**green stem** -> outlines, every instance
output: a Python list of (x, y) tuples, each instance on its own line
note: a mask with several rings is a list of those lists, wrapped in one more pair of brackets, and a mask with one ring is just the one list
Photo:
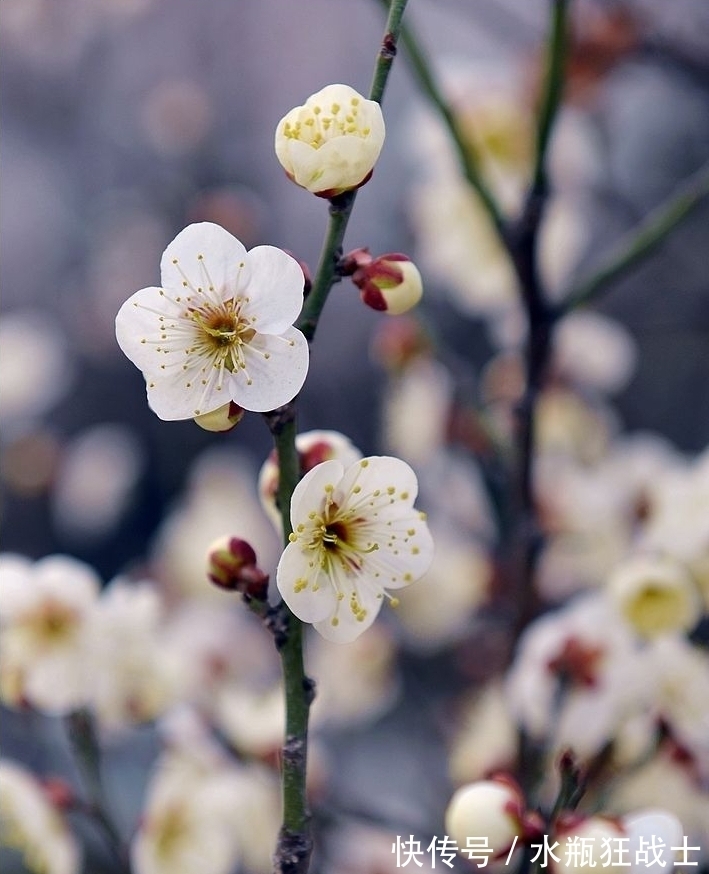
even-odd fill
[[(330, 202), (330, 219), (318, 266), (311, 290), (306, 299), (300, 316), (296, 324), (310, 342), (313, 340), (319, 319), (332, 287), (339, 280), (338, 269), (344, 237), (357, 194), (357, 190), (352, 190), (332, 198)], [(369, 99), (381, 103), (383, 98), (393, 60), (397, 52), (397, 46), (402, 30), (402, 19), (408, 0), (393, 0), (388, 6), (389, 11), (384, 35), (376, 63), (369, 95)]]
[(669, 235), (701, 202), (709, 193), (709, 161), (681, 183), (672, 195), (649, 214), (610, 251), (594, 274), (571, 289), (561, 306), (562, 315), (597, 298), (611, 283), (620, 278), (632, 267), (658, 247)]
[(551, 32), (548, 44), (545, 81), (538, 115), (535, 162), (532, 179), (532, 190), (539, 192), (545, 191), (547, 187), (546, 158), (553, 128), (563, 95), (567, 34), (567, 22), (568, 0), (554, 0), (552, 12)]
[(431, 71), (431, 66), (418, 40), (409, 26), (404, 26), (401, 32), (401, 40), (406, 49), (408, 58), (420, 86), (439, 113), (448, 130), (456, 149), (465, 178), (477, 194), (495, 228), (504, 240), (506, 233), (506, 223), (501, 211), (491, 191), (485, 182), (479, 167), (478, 160), (469, 137), (464, 134), (453, 110), (440, 89)]
[[(302, 624), (282, 602), (272, 612), (269, 621), (280, 653), (285, 687), (286, 720), (282, 767), (283, 819), (274, 861), (276, 871), (282, 874), (307, 874), (312, 846), (306, 792), (307, 744), (309, 710), (315, 687), (304, 671)], [(350, 191), (330, 199), (329, 223), (314, 281), (296, 325), (304, 334), (309, 342), (313, 340), (321, 314), (333, 285), (339, 278), (338, 269), (344, 237), (356, 197), (356, 191)], [(290, 507), (293, 492), (301, 474), (296, 444), (295, 408), (293, 403), (265, 415), (278, 452), (279, 470), (278, 501), (286, 546), (291, 532)], [(384, 36), (376, 64), (369, 98), (381, 103), (396, 49), (407, 0), (391, 0)]]

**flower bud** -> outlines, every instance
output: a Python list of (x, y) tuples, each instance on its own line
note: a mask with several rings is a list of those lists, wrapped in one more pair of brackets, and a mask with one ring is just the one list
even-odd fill
[(499, 776), (490, 780), (478, 781), (459, 788), (452, 797), (445, 814), (445, 832), (462, 847), (466, 846), (466, 841), (469, 836), (486, 837), (489, 845), (494, 851), (494, 858), (499, 858), (509, 851), (514, 842), (515, 836), (523, 836), (528, 831), (524, 819), (524, 801), (520, 788), (512, 781)]
[(249, 543), (236, 537), (226, 536), (214, 542), (208, 551), (208, 577), (217, 587), (232, 591), (239, 591), (248, 599), (265, 601), (267, 597), (268, 583), (269, 576), (259, 569), (256, 564), (256, 554)]
[[(603, 815), (585, 816), (566, 814), (559, 817), (554, 835), (555, 840), (560, 844), (554, 852), (558, 860), (550, 858), (551, 866), (555, 874), (592, 874), (590, 869), (600, 866), (601, 848), (606, 844), (610, 846), (622, 846), (619, 842), (627, 836), (621, 821)], [(610, 865), (604, 863), (603, 868), (611, 874), (622, 874), (624, 868), (628, 863), (613, 864), (612, 860)], [(618, 851), (611, 859), (618, 858)], [(583, 853), (584, 845), (589, 849)]]
[(300, 186), (319, 196), (330, 198), (349, 190), (357, 188), (368, 181), (384, 142), (385, 126), (379, 104), (363, 97), (351, 87), (333, 83), (310, 97), (304, 105), (296, 107), (286, 114), (278, 124), (275, 136), (275, 149), (277, 157), (289, 177)]
[(608, 582), (609, 593), (624, 617), (642, 637), (651, 638), (666, 633), (690, 631), (698, 622), (702, 612), (700, 596), (694, 581), (683, 565), (669, 556), (657, 555), (638, 555), (630, 558), (617, 567)]
[(421, 276), (417, 268), (404, 254), (390, 253), (379, 257), (358, 268), (352, 276), (352, 281), (360, 288), (362, 301), (373, 309), (393, 315), (398, 315), (406, 312), (415, 306), (421, 298), (423, 290)]
[(230, 402), (208, 413), (195, 417), (193, 421), (203, 429), (212, 432), (226, 432), (231, 430), (241, 421), (246, 411), (231, 400)]

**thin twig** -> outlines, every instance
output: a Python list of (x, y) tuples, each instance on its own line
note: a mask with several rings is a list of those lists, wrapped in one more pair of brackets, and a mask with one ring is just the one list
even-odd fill
[(709, 161), (681, 183), (675, 191), (659, 206), (652, 211), (609, 252), (592, 275), (571, 288), (560, 307), (559, 316), (596, 299), (614, 282), (626, 274), (628, 270), (650, 254), (687, 218), (709, 193)]

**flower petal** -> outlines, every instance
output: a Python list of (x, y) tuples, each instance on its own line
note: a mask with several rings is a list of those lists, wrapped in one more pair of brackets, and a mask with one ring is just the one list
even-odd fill
[[(165, 338), (165, 327), (170, 328), (179, 321), (183, 310), (182, 306), (165, 295), (163, 289), (156, 287), (149, 287), (140, 290), (131, 296), (121, 307), (116, 317), (115, 323), (117, 342), (124, 353), (139, 369), (149, 372), (156, 372), (165, 361), (167, 353), (173, 350), (174, 344), (172, 336)], [(182, 351), (190, 345), (187, 337), (182, 347)]]
[(348, 468), (338, 487), (338, 499), (341, 504), (347, 501), (349, 507), (355, 508), (360, 506), (365, 508), (368, 516), (376, 512), (388, 515), (398, 515), (403, 507), (412, 507), (418, 492), (418, 483), (415, 473), (407, 463), (398, 458), (390, 456), (371, 456), (360, 461)]
[(321, 512), (325, 496), (325, 487), (329, 485), (336, 485), (342, 477), (344, 472), (344, 467), (341, 462), (335, 459), (330, 459), (319, 464), (303, 476), (295, 488), (291, 500), (291, 523), (294, 529), (301, 523), (308, 525), (308, 514), (312, 511)]
[[(313, 554), (308, 552), (298, 543), (291, 543), (285, 549), (278, 564), (276, 578), (277, 586), (283, 599), (294, 614), (304, 622), (317, 622), (333, 615), (337, 602), (337, 595), (326, 574), (314, 575)], [(299, 584), (302, 580), (311, 581), (305, 588)]]
[(349, 609), (342, 609), (337, 618), (337, 623), (330, 618), (312, 623), (315, 629), (326, 639), (332, 642), (344, 644), (352, 642), (371, 626), (377, 617), (379, 610), (369, 610), (363, 620), (357, 620)]
[(307, 341), (302, 333), (294, 328), (290, 328), (281, 335), (263, 334), (257, 333), (248, 344), (244, 346), (245, 369), (231, 374), (229, 389), (233, 401), (244, 409), (259, 412), (271, 410), (291, 401), (301, 389), (307, 375), (309, 360), (309, 350)]
[(161, 286), (173, 294), (182, 291), (214, 296), (214, 300), (225, 300), (241, 292), (248, 281), (249, 273), (246, 250), (242, 243), (222, 227), (210, 222), (188, 225), (168, 246), (161, 259)]
[(250, 275), (247, 294), (251, 300), (244, 311), (257, 318), (254, 324), (259, 333), (282, 334), (294, 323), (302, 308), (304, 283), (303, 271), (297, 261), (281, 249), (266, 245), (253, 248), (248, 252), (247, 259)]

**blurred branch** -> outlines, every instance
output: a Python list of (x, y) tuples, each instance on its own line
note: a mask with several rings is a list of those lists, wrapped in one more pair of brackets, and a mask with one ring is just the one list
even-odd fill
[(650, 254), (681, 224), (709, 193), (709, 161), (679, 185), (677, 189), (659, 206), (652, 211), (608, 253), (593, 275), (572, 287), (559, 309), (558, 317), (568, 312), (595, 299), (632, 267)]
[(541, 104), (539, 109), (536, 136), (536, 151), (532, 182), (532, 190), (536, 192), (546, 191), (547, 187), (546, 159), (552, 131), (562, 99), (564, 84), (564, 69), (566, 52), (568, 0), (553, 0), (551, 30), (549, 38), (546, 63), (546, 72)]
[(93, 717), (88, 710), (79, 710), (67, 715), (65, 722), (67, 733), (82, 780), (82, 784), (87, 796), (87, 804), (80, 808), (96, 822), (102, 831), (110, 848), (118, 863), (121, 871), (131, 872), (125, 845), (108, 812), (102, 780), (100, 763), (101, 755)]
[(483, 179), (473, 147), (469, 140), (464, 134), (452, 108), (445, 98), (436, 81), (431, 70), (431, 66), (418, 40), (409, 26), (403, 26), (401, 33), (401, 40), (406, 50), (409, 61), (420, 86), (440, 115), (450, 134), (457, 152), (465, 178), (478, 195), (488, 215), (501, 237), (505, 237), (505, 221), (498, 205), (492, 193)]

